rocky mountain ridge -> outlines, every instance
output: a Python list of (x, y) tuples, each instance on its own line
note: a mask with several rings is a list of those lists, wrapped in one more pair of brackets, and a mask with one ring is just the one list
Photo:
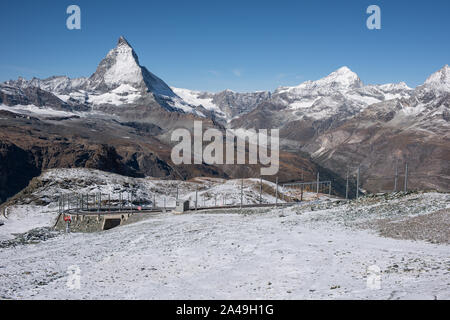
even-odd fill
[[(364, 85), (359, 76), (347, 67), (343, 67), (316, 81), (307, 81), (293, 87), (280, 87), (274, 91), (239, 93), (228, 90), (217, 93), (202, 92), (170, 87), (162, 80), (140, 65), (137, 55), (126, 39), (121, 37), (114, 49), (110, 50), (91, 77), (72, 79), (64, 76), (26, 80), (22, 78), (0, 84), (0, 108), (4, 114), (0, 121), (5, 123), (2, 129), (3, 159), (7, 164), (14, 150), (23, 151), (31, 160), (26, 162), (30, 167), (28, 178), (44, 169), (61, 166), (87, 166), (94, 153), (79, 152), (78, 139), (83, 136), (94, 145), (98, 145), (99, 154), (109, 154), (102, 146), (119, 155), (105, 169), (125, 174), (189, 177), (196, 173), (223, 176), (251, 175), (257, 171), (247, 168), (219, 167), (180, 168), (181, 173), (169, 163), (170, 132), (178, 127), (191, 130), (194, 120), (202, 120), (205, 127), (225, 128), (264, 129), (279, 128), (283, 153), (282, 165), (286, 178), (298, 179), (296, 174), (317, 166), (344, 177), (347, 165), (363, 164), (367, 168), (362, 181), (364, 188), (374, 191), (382, 187), (391, 188), (385, 183), (373, 183), (368, 180), (382, 176), (387, 167), (392, 168), (393, 159), (403, 160), (413, 157), (415, 166), (425, 163), (434, 177), (416, 186), (448, 190), (449, 130), (449, 66), (445, 67), (433, 74), (419, 87), (412, 89), (403, 82), (396, 84)], [(62, 136), (75, 156), (69, 161), (59, 161), (64, 147), (54, 153), (36, 151), (49, 142), (50, 128)], [(11, 119), (28, 130), (12, 136)], [(101, 169), (104, 162), (98, 160), (92, 167)], [(149, 147), (143, 139), (150, 139), (154, 145)]]

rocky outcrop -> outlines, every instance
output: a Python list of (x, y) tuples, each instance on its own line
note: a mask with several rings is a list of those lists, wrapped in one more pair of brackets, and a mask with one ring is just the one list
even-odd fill
[(6, 141), (0, 141), (0, 202), (4, 202), (8, 198), (27, 186), (28, 182), (34, 177), (40, 175), (40, 170), (34, 165), (34, 161), (32, 153), (22, 149), (14, 144)]

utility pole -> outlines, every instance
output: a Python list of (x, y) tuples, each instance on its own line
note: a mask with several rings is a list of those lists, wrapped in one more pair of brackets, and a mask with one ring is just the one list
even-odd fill
[(357, 174), (357, 183), (356, 194), (356, 198), (359, 199), (359, 190), (360, 174), (360, 165), (358, 165)]
[(404, 192), (406, 193), (408, 189), (408, 163), (406, 163), (405, 166), (405, 175), (404, 188)]
[(301, 203), (303, 200), (304, 184), (303, 185), (304, 181), (304, 173), (302, 170), (301, 180), (302, 184), (300, 186), (301, 192), (300, 199)]
[(242, 208), (243, 202), (243, 177), (241, 180), (241, 187), (240, 202), (240, 208)]
[(177, 183), (176, 192), (176, 202), (178, 202), (179, 198), (179, 186)]
[(348, 200), (349, 184), (349, 169), (347, 166), (346, 181), (346, 200)]
[(259, 201), (261, 205), (262, 203), (262, 176), (260, 176), (260, 195), (259, 199), (260, 197)]
[(276, 207), (278, 204), (278, 177), (276, 177)]
[(394, 186), (394, 192), (397, 192), (398, 178), (398, 158), (396, 161), (395, 173)]
[(195, 201), (195, 210), (197, 210), (198, 206), (198, 187), (196, 188)]
[(316, 195), (318, 199), (319, 196), (319, 186), (320, 176), (318, 171), (317, 173), (317, 182)]

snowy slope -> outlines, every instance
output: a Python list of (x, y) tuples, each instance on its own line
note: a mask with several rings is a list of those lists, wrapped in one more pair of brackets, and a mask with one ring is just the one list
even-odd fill
[(208, 110), (214, 112), (217, 117), (227, 122), (228, 122), (232, 119), (248, 113), (254, 109), (261, 103), (270, 99), (271, 93), (267, 91), (247, 92), (235, 92), (228, 89), (217, 93), (203, 92), (186, 89), (176, 88), (172, 88), (173, 91), (185, 101), (194, 106), (200, 107), (201, 106)]
[(439, 91), (444, 91), (449, 92), (450, 90), (450, 68), (447, 64), (443, 68), (438, 71), (434, 73), (425, 81), (424, 85), (432, 88)]
[(225, 116), (225, 113), (221, 110), (219, 106), (213, 103), (213, 98), (211, 97), (206, 98), (206, 97), (201, 98), (201, 96), (205, 94), (204, 92), (197, 91), (186, 89), (172, 87), (171, 89), (181, 98), (188, 103), (194, 106), (202, 106), (206, 109), (214, 112), (221, 116)]
[(450, 66), (446, 65), (436, 72), (429, 76), (423, 85), (419, 86), (416, 90), (419, 95), (426, 95), (430, 93), (435, 96), (439, 96), (447, 94), (450, 92)]
[[(372, 231), (334, 221), (336, 214), (341, 218), (354, 211), (365, 209), (367, 221), (386, 217), (393, 211), (402, 211), (406, 219), (408, 210), (425, 205), (431, 198), (434, 208), (445, 207), (445, 196), (437, 194), (423, 194), (406, 197), (396, 204), (402, 208), (385, 207), (375, 214), (370, 212), (373, 204), (346, 205), (312, 211), (307, 208), (296, 208), (248, 210), (242, 214), (219, 211), (181, 215), (162, 214), (137, 223), (98, 233), (61, 235), (41, 243), (7, 247), (0, 251), (1, 298), (26, 299), (449, 299), (448, 274), (448, 245), (379, 237)], [(72, 268), (79, 269), (80, 289), (69, 287)], [(378, 282), (367, 281), (375, 278)]]
[(307, 81), (297, 86), (291, 87), (279, 87), (273, 94), (289, 93), (296, 96), (328, 95), (336, 91), (355, 89), (363, 86), (362, 82), (359, 78), (357, 74), (350, 70), (348, 67), (344, 66), (333, 72), (324, 78), (314, 81)]
[[(7, 217), (5, 224), (0, 230), (0, 240), (11, 239), (13, 233), (21, 233), (36, 227), (52, 226), (57, 215), (58, 199), (59, 195), (69, 195), (73, 198), (75, 194), (92, 195), (101, 193), (104, 200), (110, 198), (114, 203), (118, 201), (121, 193), (128, 206), (128, 198), (137, 203), (147, 206), (152, 206), (155, 200), (158, 207), (175, 207), (178, 186), (178, 199), (190, 200), (193, 208), (195, 204), (195, 195), (198, 191), (198, 206), (231, 205), (240, 205), (240, 190), (241, 180), (227, 180), (215, 178), (197, 178), (190, 181), (168, 180), (161, 180), (154, 178), (132, 178), (97, 170), (81, 168), (72, 169), (52, 169), (44, 172), (34, 181), (39, 181), (40, 188), (31, 190), (31, 194), (24, 197), (20, 197), (12, 203), (6, 203)], [(259, 180), (251, 179), (244, 179), (243, 204), (259, 203)], [(262, 203), (275, 203), (275, 184), (268, 181), (263, 180), (264, 187), (262, 197)], [(279, 192), (280, 196), (279, 203), (284, 202), (281, 198), (284, 192), (280, 186)]]

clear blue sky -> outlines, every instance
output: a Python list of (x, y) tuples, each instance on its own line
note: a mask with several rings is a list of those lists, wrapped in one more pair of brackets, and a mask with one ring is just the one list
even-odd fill
[[(242, 1), (227, 0), (189, 1), (135, 0), (119, 1), (41, 0), (17, 1), (2, 0), (0, 6), (0, 81), (17, 78), (46, 77), (53, 75), (67, 75), (71, 77), (88, 76), (94, 72), (99, 62), (116, 43), (118, 37), (123, 34), (138, 53), (141, 63), (172, 86), (201, 90), (218, 91), (228, 88), (237, 91), (272, 90), (281, 85), (296, 85), (304, 81), (317, 79), (344, 65), (355, 71), (366, 84), (404, 81), (413, 87), (424, 82), (427, 76), (450, 62), (450, 0), (417, 0), (340, 0)], [(82, 30), (71, 30), (66, 29), (66, 7), (74, 3), (81, 7)], [(366, 8), (372, 4), (380, 5), (382, 15), (382, 29), (370, 31), (366, 27)]]

